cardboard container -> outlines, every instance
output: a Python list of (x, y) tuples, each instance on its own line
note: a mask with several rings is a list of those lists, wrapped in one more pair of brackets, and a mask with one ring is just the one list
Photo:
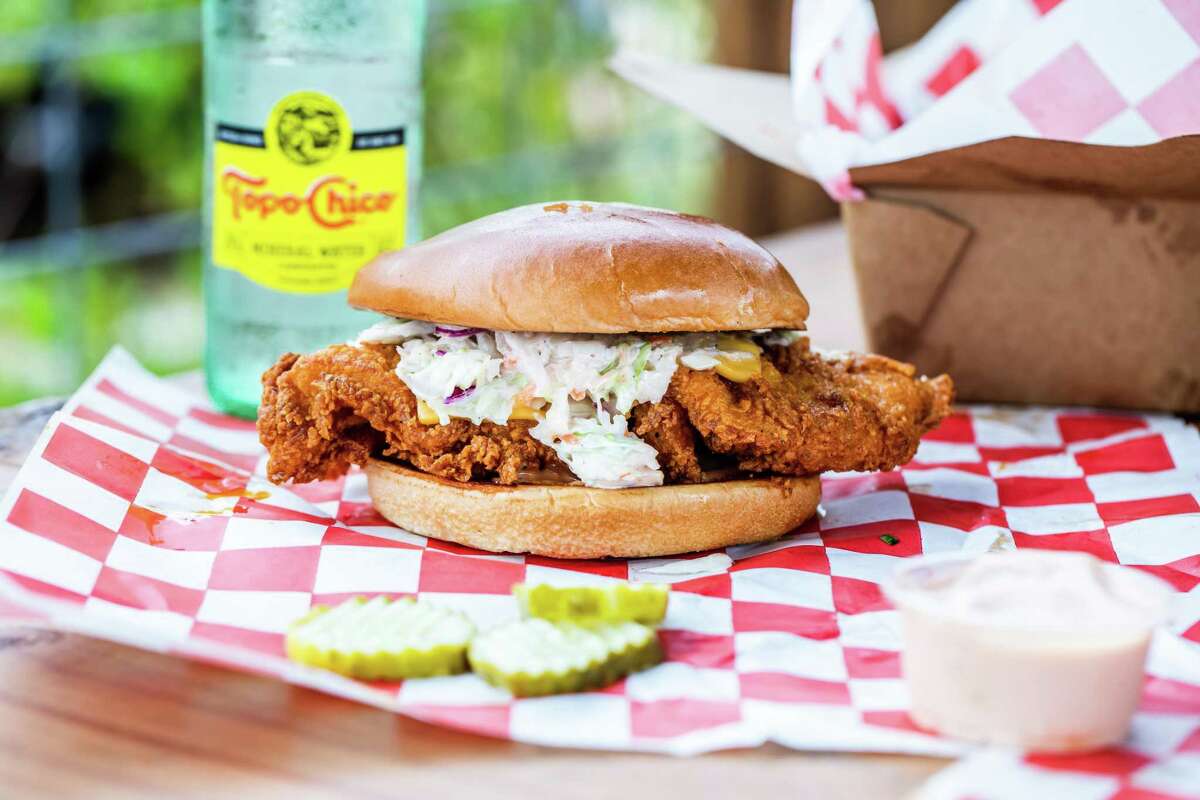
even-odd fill
[(850, 173), (869, 199), (842, 205), (869, 342), (876, 351), (913, 362), (926, 373), (950, 372), (964, 400), (1053, 403), (1200, 411), (1200, 200), (1189, 193), (1200, 193), (1200, 137), (1187, 137), (1144, 148), (1113, 148), (1047, 141), (1006, 139), (937, 154), (894, 167)]
[[(1071, 404), (1200, 412), (1200, 135), (1200, 24), (1191, 43), (1169, 26), (1187, 27), (1166, 13), (1129, 22), (1130, 34), (1155, 34), (1180, 67), (1157, 76), (1128, 75), (1141, 61), (1100, 63), (1102, 85), (1056, 80), (1060, 73), (1079, 76), (1096, 63), (1095, 31), (1119, 32), (1131, 8), (1098, 0), (1069, 0), (1047, 17), (999, 21), (995, 2), (968, 0), (902, 59), (891, 78), (870, 75), (879, 40), (855, 3), (817, 3), (851, 14), (820, 20), (796, 17), (807, 20), (803, 54), (793, 47), (793, 77), (710, 66), (672, 64), (626, 53), (613, 60), (613, 68), (639, 86), (696, 114), (713, 129), (768, 160), (821, 181), (842, 204), (869, 345), (876, 352), (914, 362), (923, 373), (951, 373), (965, 401)], [(953, 91), (930, 97), (929, 78), (905, 96), (902, 85), (961, 54), (962, 30), (984, 23), (1013, 29), (991, 43), (999, 53)], [(810, 53), (821, 46), (865, 66), (837, 87), (826, 77), (797, 87), (796, 64), (831, 66)], [(813, 109), (840, 99), (853, 98), (851, 106), (824, 112), (818, 126), (812, 120)], [(914, 115), (893, 131), (883, 123), (898, 108)], [(1117, 102), (1109, 91), (1119, 84), (1122, 106), (1099, 110), (1097, 104)], [(823, 71), (848, 77), (844, 63)], [(893, 91), (872, 99), (870, 85)], [(863, 130), (885, 127), (873, 140)], [(1079, 120), (1100, 120), (1085, 131)]]

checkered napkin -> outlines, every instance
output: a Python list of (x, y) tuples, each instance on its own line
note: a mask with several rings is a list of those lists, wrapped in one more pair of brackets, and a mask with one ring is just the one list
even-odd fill
[[(251, 424), (212, 412), (204, 401), (147, 374), (123, 351), (114, 351), (46, 429), (0, 507), (0, 612), (52, 626), (268, 675), (452, 727), (531, 743), (691, 753), (773, 740), (797, 748), (957, 755), (963, 747), (915, 728), (906, 712), (908, 701), (900, 673), (897, 618), (878, 586), (902, 558), (924, 552), (983, 551), (999, 546), (1081, 550), (1156, 574), (1179, 590), (1180, 610), (1171, 631), (1157, 640), (1135, 737), (1128, 747), (1084, 758), (1035, 761), (1012, 756), (1022, 769), (1117, 786), (1164, 785), (1187, 769), (1200, 790), (1200, 447), (1198, 434), (1175, 418), (1072, 410), (973, 408), (954, 415), (924, 441), (913, 464), (891, 473), (833, 475), (824, 480), (823, 515), (780, 541), (678, 558), (579, 562), (483, 553), (395, 529), (372, 510), (360, 472), (341, 480), (280, 488), (263, 479), (264, 455)], [(668, 661), (606, 690), (573, 696), (515, 700), (472, 675), (391, 684), (358, 682), (290, 663), (282, 655), (283, 632), (313, 604), (364, 594), (409, 595), (461, 609), (483, 629), (517, 616), (509, 586), (518, 581), (595, 585), (620, 578), (672, 583), (668, 616), (660, 632)]]
[(797, 146), (808, 171), (838, 200), (860, 197), (849, 181), (848, 168), (890, 163), (941, 150), (1013, 135), (1108, 145), (1145, 145), (1200, 130), (1200, 1), (1181, 0), (963, 0), (918, 43), (882, 60), (878, 32), (870, 0), (796, 0), (792, 50), (794, 114), (807, 128)]

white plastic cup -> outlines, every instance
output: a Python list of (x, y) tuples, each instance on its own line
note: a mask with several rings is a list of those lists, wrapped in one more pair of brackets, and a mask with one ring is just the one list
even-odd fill
[[(1106, 747), (1123, 740), (1143, 689), (1146, 656), (1154, 629), (1166, 620), (1172, 592), (1170, 586), (1146, 573), (1102, 561), (1082, 553), (1024, 550), (976, 555), (930, 555), (907, 560), (884, 588), (900, 613), (903, 632), (903, 669), (911, 697), (911, 715), (917, 724), (958, 739), (1047, 752), (1078, 752)], [(968, 585), (956, 580), (969, 575)]]

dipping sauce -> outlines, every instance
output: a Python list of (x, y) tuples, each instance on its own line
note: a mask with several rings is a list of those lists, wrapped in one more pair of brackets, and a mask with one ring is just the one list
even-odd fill
[(1166, 619), (1171, 587), (1148, 574), (1102, 561), (1084, 553), (1022, 550), (973, 556), (929, 556), (912, 559), (898, 570), (887, 590), (901, 614), (904, 640), (903, 667), (911, 696), (911, 716), (920, 725), (960, 739), (1053, 752), (1072, 752), (1100, 748), (1123, 740), (1141, 693), (1146, 655), (1154, 628)]

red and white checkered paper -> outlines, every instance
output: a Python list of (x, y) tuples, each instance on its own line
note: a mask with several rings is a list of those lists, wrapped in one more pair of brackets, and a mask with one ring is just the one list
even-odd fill
[(884, 59), (880, 54), (878, 30), (870, 0), (796, 0), (793, 17), (792, 78), (795, 117), (806, 129), (796, 144), (806, 171), (838, 199), (856, 199), (862, 195), (849, 183), (848, 168), (891, 163), (934, 152), (1011, 136), (1122, 146), (1151, 144), (1167, 138), (1200, 133), (1200, 1), (1189, 0), (963, 0), (919, 42)]
[[(1126, 749), (1074, 759), (1013, 759), (1024, 769), (1075, 775), (1112, 788), (1111, 798), (1135, 785), (1165, 786), (1185, 769), (1200, 791), (1200, 438), (1176, 418), (1080, 410), (971, 408), (954, 415), (923, 442), (915, 462), (896, 472), (827, 476), (821, 517), (776, 542), (676, 558), (577, 562), (487, 553), (424, 538), (392, 526), (372, 511), (360, 472), (341, 480), (281, 488), (263, 479), (264, 456), (252, 424), (212, 412), (205, 401), (147, 374), (123, 351), (114, 351), (46, 429), (0, 507), (0, 611), (52, 626), (257, 672), (455, 728), (541, 744), (687, 753), (773, 741), (797, 748), (957, 755), (964, 747), (915, 728), (907, 714), (908, 700), (900, 672), (897, 618), (878, 585), (902, 559), (921, 552), (985, 551), (1000, 542), (1014, 546), (1079, 550), (1154, 573), (1179, 590), (1180, 610), (1172, 629), (1157, 639), (1135, 737)], [(601, 692), (517, 701), (472, 675), (391, 684), (359, 682), (289, 663), (282, 655), (283, 631), (312, 605), (360, 594), (412, 595), (461, 609), (484, 628), (517, 616), (509, 586), (518, 581), (589, 584), (621, 579), (673, 583), (662, 639), (668, 661)]]

